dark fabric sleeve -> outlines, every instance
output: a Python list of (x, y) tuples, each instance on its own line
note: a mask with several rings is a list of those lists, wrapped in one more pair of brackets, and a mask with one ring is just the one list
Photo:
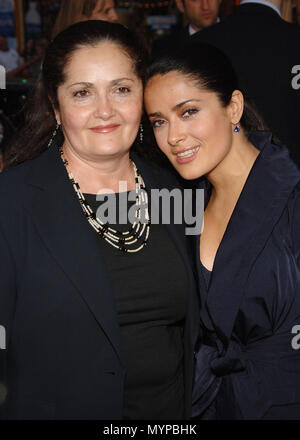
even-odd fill
[(294, 207), (293, 212), (291, 228), (292, 228), (291, 232), (292, 238), (292, 244), (297, 262), (298, 262), (298, 266), (300, 267), (300, 184), (298, 184), (295, 195)]
[(16, 294), (15, 271), (15, 266), (11, 252), (9, 248), (3, 232), (0, 225), (0, 420), (4, 418), (3, 411), (4, 404), (7, 391), (7, 369), (6, 362), (13, 317), (15, 306)]

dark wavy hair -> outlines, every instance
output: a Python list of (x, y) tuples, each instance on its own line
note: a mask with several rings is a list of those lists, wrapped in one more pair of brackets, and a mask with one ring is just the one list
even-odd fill
[[(76, 50), (88, 46), (95, 46), (104, 41), (113, 42), (122, 48), (132, 61), (135, 72), (139, 78), (143, 80), (145, 64), (144, 48), (134, 34), (122, 25), (98, 20), (93, 20), (74, 24), (59, 34), (52, 42), (47, 49), (38, 80), (25, 106), (25, 123), (7, 146), (4, 156), (4, 169), (8, 168), (34, 158), (47, 148), (48, 143), (56, 126), (56, 121), (53, 109), (59, 107), (57, 95), (58, 87), (64, 83), (66, 68)], [(58, 142), (64, 142), (63, 134), (61, 129), (58, 135)]]
[(145, 80), (145, 84), (153, 77), (158, 74), (163, 75), (175, 71), (183, 74), (198, 84), (200, 88), (216, 93), (221, 103), (225, 108), (229, 104), (234, 90), (241, 90), (244, 96), (244, 110), (240, 123), (246, 134), (250, 134), (252, 131), (265, 130), (268, 128), (262, 118), (254, 104), (246, 94), (240, 89), (237, 76), (233, 68), (231, 63), (225, 54), (215, 47), (205, 43), (200, 42), (188, 44), (180, 49), (174, 49), (170, 50), (166, 53), (160, 53), (154, 58), (150, 62), (146, 71)]

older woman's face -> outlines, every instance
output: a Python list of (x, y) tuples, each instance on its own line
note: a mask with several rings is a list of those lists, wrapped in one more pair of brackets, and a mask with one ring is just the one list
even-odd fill
[(191, 79), (178, 72), (171, 72), (164, 75), (155, 75), (148, 83), (145, 90), (145, 106), (151, 123), (153, 127), (156, 140), (159, 147), (182, 177), (186, 179), (195, 179), (212, 171), (221, 163), (229, 152), (232, 144), (232, 127), (230, 107), (224, 108), (215, 93), (200, 89)]
[(66, 81), (58, 88), (58, 98), (59, 108), (56, 112), (56, 118), (62, 125), (65, 137), (65, 148), (70, 148), (77, 156), (91, 160), (99, 160), (110, 157), (117, 157), (128, 152), (136, 137), (139, 127), (142, 111), (142, 82), (137, 76), (134, 70), (132, 61), (120, 47), (110, 42), (104, 42), (95, 47), (86, 47), (76, 51), (70, 61), (65, 71)]
[(114, 0), (98, 0), (97, 4), (92, 14), (88, 19), (91, 20), (102, 20), (110, 22), (117, 22), (118, 20), (118, 15), (115, 9), (115, 4)]

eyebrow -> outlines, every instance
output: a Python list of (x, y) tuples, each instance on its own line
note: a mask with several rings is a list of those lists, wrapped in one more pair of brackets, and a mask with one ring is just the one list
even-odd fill
[[(188, 99), (190, 100), (186, 100), (175, 105), (171, 110), (174, 111), (178, 110), (186, 104), (192, 102), (201, 102), (201, 100), (199, 99)], [(156, 117), (161, 116), (161, 113), (159, 112), (155, 112), (148, 115), (150, 117)]]
[[(79, 83), (74, 83), (67, 87), (70, 88), (75, 86), (79, 86), (92, 87), (95, 85), (93, 83), (87, 82), (77, 82)], [(111, 85), (115, 85), (123, 81), (129, 81), (133, 82), (133, 80), (132, 78), (122, 77), (124, 78), (119, 78), (111, 81)]]

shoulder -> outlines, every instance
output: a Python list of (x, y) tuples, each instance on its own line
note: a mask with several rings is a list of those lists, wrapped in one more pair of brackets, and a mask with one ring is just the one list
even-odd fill
[(49, 167), (49, 157), (46, 157), (45, 151), (33, 159), (23, 162), (23, 163), (8, 169), (0, 173), (0, 200), (10, 207), (22, 204), (25, 202), (28, 197), (28, 193), (30, 186), (30, 182), (33, 176), (38, 172), (44, 175)]
[(23, 187), (32, 165), (32, 161), (28, 161), (24, 163), (17, 166), (4, 171), (0, 175), (0, 197), (2, 201), (4, 197), (15, 197), (19, 194)]

